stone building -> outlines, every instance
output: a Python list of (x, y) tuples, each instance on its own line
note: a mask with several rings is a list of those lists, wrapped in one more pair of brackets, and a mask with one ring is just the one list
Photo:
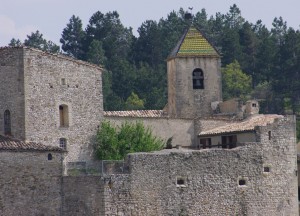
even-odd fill
[(103, 113), (102, 90), (101, 68), (96, 66), (61, 55), (54, 55), (26, 47), (5, 47), (0, 49), (0, 78), (1, 82), (0, 89), (0, 134), (7, 135), (26, 141), (32, 141), (53, 146), (59, 146), (67, 150), (66, 161), (76, 161), (85, 160), (91, 157), (92, 153), (92, 149), (90, 144), (95, 134)]
[(60, 215), (62, 208), (62, 188), (61, 186), (64, 152), (60, 147), (48, 146), (31, 142), (26, 142), (11, 138), (5, 137), (0, 135), (0, 170), (1, 174), (0, 181), (0, 215), (6, 216), (15, 215)]
[[(50, 54), (26, 47), (0, 49), (0, 149), (2, 168), (5, 177), (1, 180), (0, 189), (3, 195), (0, 199), (0, 209), (8, 215), (18, 215), (27, 205), (34, 209), (26, 209), (28, 215), (198, 215), (298, 215), (297, 184), (297, 158), (295, 120), (294, 116), (268, 115), (259, 114), (259, 104), (254, 99), (245, 103), (237, 99), (222, 102), (220, 63), (220, 55), (197, 28), (190, 26), (180, 39), (167, 60), (168, 88), (168, 103), (164, 110), (108, 111), (103, 112), (101, 69), (93, 65), (63, 56)], [(120, 125), (125, 121), (141, 121), (152, 129), (155, 134), (165, 140), (172, 138), (173, 149), (166, 149), (159, 152), (130, 154), (122, 164), (114, 164), (121, 172), (110, 171), (102, 169), (101, 175), (73, 175), (69, 172), (64, 172), (64, 167), (77, 169), (76, 165), (80, 165), (80, 171), (87, 164), (94, 164), (91, 148), (98, 124), (104, 119)], [(31, 200), (25, 200), (26, 195), (34, 198)]]

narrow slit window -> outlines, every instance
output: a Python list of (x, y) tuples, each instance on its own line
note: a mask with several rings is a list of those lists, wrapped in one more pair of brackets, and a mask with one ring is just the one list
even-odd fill
[(272, 136), (271, 131), (268, 131), (268, 139), (271, 140)]
[(193, 73), (193, 89), (204, 89), (204, 78), (203, 71), (199, 68), (198, 68), (194, 70)]
[(9, 110), (5, 110), (4, 115), (4, 135), (11, 135), (11, 115)]
[(60, 105), (59, 108), (59, 113), (60, 123), (60, 127), (68, 127), (69, 125), (69, 113), (68, 106), (66, 105)]
[(52, 154), (50, 152), (48, 155), (48, 160), (52, 160)]

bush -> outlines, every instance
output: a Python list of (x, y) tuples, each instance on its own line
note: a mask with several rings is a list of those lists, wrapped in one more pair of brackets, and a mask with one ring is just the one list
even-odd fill
[(139, 152), (148, 152), (152, 151), (161, 150), (164, 146), (163, 140), (156, 137), (152, 134), (152, 130), (148, 127), (145, 127), (142, 122), (137, 122), (133, 123), (125, 122), (119, 127), (115, 127), (108, 121), (103, 121), (97, 133), (97, 142), (95, 146), (96, 157), (101, 160), (123, 160), (128, 153)]

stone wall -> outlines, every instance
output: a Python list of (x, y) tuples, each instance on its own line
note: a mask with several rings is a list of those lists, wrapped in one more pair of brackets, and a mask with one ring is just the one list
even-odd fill
[[(0, 215), (61, 215), (62, 208), (61, 185), (63, 155), (61, 153), (49, 152), (13, 152), (0, 150), (0, 171), (1, 175), (0, 182)], [(48, 153), (52, 154), (52, 160), (48, 160)]]
[[(24, 48), (24, 66), (25, 70), (24, 74), (25, 96), (25, 124), (26, 140), (38, 142), (48, 145), (54, 145), (59, 146), (59, 139), (64, 137), (67, 141), (67, 148), (68, 154), (65, 161), (87, 161), (92, 159), (92, 148), (91, 144), (96, 134), (97, 128), (102, 118), (103, 107), (102, 100), (102, 86), (101, 69), (93, 65), (62, 56), (53, 55), (36, 50)], [(68, 106), (68, 112), (69, 126), (61, 126), (60, 121), (59, 106), (64, 104)]]
[(23, 50), (15, 48), (0, 48), (0, 82), (1, 80), (0, 89), (0, 134), (4, 134), (4, 114), (5, 110), (9, 110), (11, 115), (11, 135), (18, 138), (23, 139), (25, 138), (24, 101), (24, 87), (23, 82), (24, 78), (23, 57)]
[[(131, 154), (128, 158), (130, 174), (125, 178), (118, 178), (112, 176), (111, 189), (110, 193), (106, 193), (105, 204), (113, 207), (109, 209), (109, 215), (221, 215), (262, 215), (298, 215), (297, 189), (295, 132), (293, 119), (285, 118), (270, 126), (257, 128), (257, 139), (261, 142), (253, 143), (248, 143), (241, 147), (233, 149), (208, 149), (196, 151), (189, 150), (165, 150), (160, 152)], [(272, 132), (272, 140), (268, 140), (268, 131)]]
[[(168, 113), (170, 117), (185, 118), (205, 117), (212, 114), (211, 102), (222, 101), (222, 90), (220, 66), (220, 59), (208, 57), (206, 58), (196, 58), (191, 57), (187, 58), (176, 58), (168, 60)], [(193, 76), (192, 78), (193, 70), (197, 68), (202, 68), (204, 75), (204, 89), (193, 89)]]
[(105, 215), (104, 200), (104, 182), (102, 177), (96, 176), (80, 176), (76, 177), (72, 176), (63, 176), (63, 215), (68, 216), (76, 216), (89, 215), (87, 216)]
[(146, 127), (150, 127), (152, 130), (154, 135), (161, 138), (166, 142), (172, 136), (172, 143), (173, 147), (178, 146), (176, 145), (183, 146), (191, 146), (194, 142), (194, 127), (193, 120), (185, 119), (160, 118), (139, 118), (117, 117), (107, 117), (106, 115), (105, 119), (111, 122), (116, 125), (120, 125), (126, 121), (131, 122), (142, 121)]

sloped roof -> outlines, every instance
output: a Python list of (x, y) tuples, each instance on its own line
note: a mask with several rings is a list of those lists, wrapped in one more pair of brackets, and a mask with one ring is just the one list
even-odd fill
[(66, 151), (61, 148), (52, 146), (47, 146), (39, 143), (29, 142), (22, 141), (17, 139), (5, 136), (0, 135), (0, 150), (20, 151), (54, 151), (61, 152)]
[(111, 117), (147, 117), (154, 118), (163, 117), (164, 115), (164, 111), (162, 110), (132, 110), (130, 111), (106, 111), (104, 112), (104, 116)]
[(199, 30), (193, 26), (191, 26), (183, 35), (169, 56), (169, 58), (180, 57), (185, 57), (194, 56), (198, 57), (211, 56), (218, 57), (220, 56), (217, 50), (213, 47)]
[(239, 122), (229, 123), (228, 125), (217, 127), (216, 128), (205, 131), (200, 132), (199, 136), (215, 135), (229, 133), (241, 132), (254, 131), (256, 126), (265, 126), (274, 122), (276, 120), (274, 119), (283, 118), (283, 116), (281, 115), (264, 115), (260, 114), (262, 115), (256, 115)]

